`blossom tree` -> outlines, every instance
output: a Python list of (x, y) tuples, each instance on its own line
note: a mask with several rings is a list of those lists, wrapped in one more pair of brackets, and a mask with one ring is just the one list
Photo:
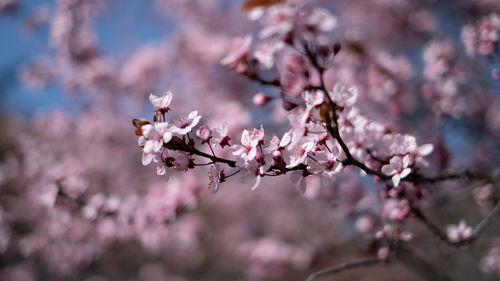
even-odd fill
[[(296, 1), (292, 0), (202, 1), (156, 0), (155, 10), (177, 25), (161, 44), (146, 44), (135, 51), (101, 49), (95, 25), (101, 13), (113, 13), (114, 1), (59, 0), (48, 17), (47, 7), (38, 7), (28, 18), (31, 33), (47, 23), (50, 27), (50, 53), (20, 67), (19, 78), (27, 88), (60, 87), (63, 93), (86, 104), (77, 114), (60, 110), (35, 115), (30, 121), (5, 115), (0, 165), (0, 224), (1, 280), (324, 280), (370, 276), (371, 280), (469, 280), (479, 275), (490, 281), (500, 276), (499, 232), (500, 128), (499, 65), (500, 5), (495, 1)], [(19, 1), (0, 1), (0, 11), (16, 15), (24, 11)]]

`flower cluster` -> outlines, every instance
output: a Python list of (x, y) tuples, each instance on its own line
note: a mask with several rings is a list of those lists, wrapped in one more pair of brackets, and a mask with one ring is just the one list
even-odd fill
[[(496, 57), (500, 58), (499, 48), (500, 34), (500, 15), (496, 13), (491, 13), (491, 14), (482, 18), (475, 23), (466, 24), (466, 25), (462, 27), (461, 38), (463, 44), (464, 44), (467, 54), (471, 57), (473, 57), (477, 54), (483, 56)], [(491, 72), (492, 79), (500, 80), (500, 71), (498, 68), (494, 68)]]
[[(365, 265), (381, 265), (399, 261), (424, 280), (448, 279), (442, 256), (454, 257), (445, 263), (473, 264), (482, 255), (477, 271), (471, 266), (456, 266), (456, 274), (475, 279), (480, 272), (500, 274), (500, 248), (495, 241), (485, 254), (477, 252), (497, 236), (493, 227), (500, 209), (497, 164), (500, 106), (495, 81), (485, 81), (482, 75), (487, 67), (498, 80), (499, 0), (460, 0), (436, 5), (435, 1), (267, 0), (241, 0), (253, 23), (249, 24), (228, 0), (157, 0), (142, 4), (141, 12), (160, 12), (173, 27), (156, 39), (157, 29), (144, 42), (133, 39), (157, 21), (140, 22), (140, 12), (126, 34), (108, 31), (117, 26), (113, 13), (127, 14), (137, 5), (114, 5), (108, 1), (59, 0), (36, 7), (36, 1), (0, 0), (0, 16), (9, 22), (4, 30), (19, 22), (27, 32), (4, 32), (7, 53), (25, 55), (14, 47), (25, 42), (49, 42), (50, 46), (30, 49), (44, 51), (18, 70), (18, 77), (28, 91), (53, 86), (48, 90), (79, 97), (59, 101), (79, 109), (65, 115), (66, 108), (51, 114), (27, 102), (20, 106), (27, 120), (9, 110), (1, 113), (0, 164), (0, 280), (35, 280), (40, 276), (56, 280), (180, 280), (207, 279), (298, 280), (315, 268), (331, 267), (331, 260), (352, 260), (352, 248), (374, 257), (341, 265), (339, 271)], [(452, 24), (469, 20), (465, 16), (478, 19), (464, 26), (462, 37), (467, 52), (491, 63), (486, 65), (462, 54)], [(435, 244), (436, 239), (455, 247), (479, 245), (472, 255), (458, 257), (451, 247), (439, 247), (439, 251), (419, 251)], [(46, 95), (26, 98), (16, 85), (5, 88), (9, 107), (23, 100), (47, 99)], [(139, 140), (130, 137), (128, 120), (152, 104), (151, 118), (132, 121)], [(380, 271), (380, 280), (393, 279), (394, 270)], [(99, 44), (102, 33), (118, 44)], [(167, 87), (177, 90), (159, 95), (151, 94)], [(48, 35), (47, 41), (33, 36), (41, 30)], [(12, 64), (8, 64), (4, 77), (11, 77)], [(237, 75), (255, 82), (252, 87)], [(99, 12), (111, 21), (98, 20)], [(235, 33), (244, 35), (232, 41)], [(320, 279), (323, 273), (307, 279)]]
[(150, 101), (155, 108), (154, 123), (150, 124), (147, 120), (134, 119), (134, 126), (137, 128), (136, 133), (140, 136), (138, 142), (143, 149), (142, 160), (143, 165), (148, 165), (152, 162), (157, 163), (157, 175), (166, 175), (167, 169), (171, 169), (180, 171), (184, 171), (194, 167), (193, 159), (188, 154), (180, 152), (175, 152), (164, 149), (164, 145), (168, 144), (174, 136), (177, 140), (180, 137), (184, 138), (199, 122), (201, 118), (197, 111), (193, 111), (188, 114), (182, 114), (171, 116), (167, 119), (167, 113), (170, 109), (169, 106), (172, 100), (172, 93), (169, 91), (162, 96), (156, 96), (152, 94), (149, 96)]
[[(343, 167), (351, 161), (350, 157), (364, 165), (381, 170), (381, 175), (392, 179), (392, 183), (395, 187), (417, 167), (426, 167), (428, 162), (423, 158), (432, 152), (433, 146), (429, 144), (419, 146), (414, 136), (386, 132), (386, 128), (378, 122), (367, 120), (354, 105), (358, 94), (356, 88), (348, 88), (338, 82), (333, 89), (326, 92), (328, 96), (326, 100), (321, 90), (304, 91), (301, 96), (301, 105), (292, 111), (289, 116), (291, 129), (280, 138), (275, 135), (267, 139), (264, 129), (243, 130), (239, 144), (230, 144), (226, 123), (212, 130), (204, 124), (196, 130), (196, 137), (203, 144), (207, 143), (212, 155), (197, 150), (195, 139), (189, 136), (202, 117), (195, 111), (185, 115), (178, 115), (168, 118), (167, 114), (172, 98), (170, 90), (161, 97), (150, 95), (150, 101), (155, 106), (154, 121), (152, 125), (146, 119), (133, 119), (139, 136), (139, 144), (143, 149), (142, 161), (144, 166), (156, 162), (158, 175), (163, 175), (168, 170), (186, 171), (196, 165), (193, 155), (209, 158), (212, 167), (209, 174), (210, 190), (218, 191), (219, 185), (227, 179), (229, 173), (219, 165), (223, 163), (242, 172), (241, 176), (248, 178), (255, 177), (254, 190), (264, 176), (275, 176), (291, 172), (293, 182), (301, 181), (300, 191), (305, 192), (306, 177), (313, 175), (321, 175), (330, 177), (342, 171)], [(329, 136), (328, 111), (328, 99), (336, 104), (339, 136)], [(223, 149), (230, 149), (235, 159), (221, 159), (216, 156), (212, 147), (219, 147)]]
[(484, 17), (474, 24), (469, 24), (465, 25), (462, 29), (461, 37), (462, 41), (465, 46), (468, 55), (473, 56), (476, 54), (482, 55), (484, 56), (492, 54), (498, 50), (498, 42), (500, 38), (500, 15), (493, 13), (488, 16)]

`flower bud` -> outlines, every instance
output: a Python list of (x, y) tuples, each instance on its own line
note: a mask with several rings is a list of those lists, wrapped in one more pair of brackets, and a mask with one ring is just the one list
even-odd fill
[(335, 57), (340, 51), (341, 49), (341, 44), (338, 42), (336, 42), (333, 46), (333, 53)]
[(264, 154), (262, 152), (258, 151), (256, 154), (255, 159), (260, 165), (264, 165), (265, 163)]
[(286, 166), (286, 162), (285, 164), (281, 151), (277, 150), (273, 152), (272, 157), (273, 161), (273, 165), (280, 167), (282, 167)]
[(317, 51), (320, 56), (326, 58), (330, 55), (330, 48), (328, 46), (322, 45), (320, 46), (318, 46)]
[(260, 107), (266, 105), (271, 99), (270, 97), (265, 94), (261, 92), (255, 94), (253, 98), (253, 102), (255, 106), (259, 106)]
[(209, 141), (212, 136), (212, 132), (210, 128), (209, 127), (205, 125), (201, 125), (197, 130), (196, 133), (196, 137), (202, 141), (202, 145), (203, 144)]

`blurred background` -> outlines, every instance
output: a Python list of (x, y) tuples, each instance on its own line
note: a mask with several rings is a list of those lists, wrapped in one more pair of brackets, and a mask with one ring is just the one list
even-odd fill
[[(269, 137), (273, 132), (280, 136), (289, 129), (285, 110), (278, 98), (261, 108), (252, 104), (254, 94), (262, 91), (272, 97), (279, 97), (279, 90), (257, 85), (219, 63), (230, 50), (233, 39), (252, 33), (256, 39), (262, 25), (241, 8), (244, 1), (216, 0), (24, 0), (0, 0), (0, 280), (104, 280), (305, 280), (310, 273), (334, 264), (375, 255), (381, 244), (374, 235), (387, 222), (387, 211), (396, 203), (382, 196), (385, 186), (350, 169), (328, 181), (310, 176), (304, 196), (287, 177), (267, 177), (257, 190), (251, 191), (248, 184), (232, 181), (215, 194), (208, 192), (208, 169), (173, 174), (168, 182), (150, 167), (144, 167), (131, 120), (142, 116), (152, 120), (153, 107), (148, 102), (149, 93), (159, 95), (170, 89), (174, 94), (172, 108), (177, 112), (200, 111), (202, 123), (214, 128), (227, 121), (233, 143), (239, 142), (241, 130), (263, 125)], [(429, 173), (473, 167), (488, 174), (500, 165), (500, 82), (494, 75), (500, 55), (469, 57), (461, 41), (462, 27), (492, 13), (500, 13), (500, 2), (493, 0), (387, 0), (289, 1), (301, 8), (322, 7), (338, 17), (339, 26), (327, 39), (328, 44), (342, 43), (341, 56), (325, 77), (330, 88), (337, 81), (359, 88), (362, 113), (396, 131), (416, 135), (420, 144), (434, 143)], [(500, 272), (500, 231), (498, 219), (475, 245), (457, 250), (439, 241), (418, 222), (411, 219), (398, 226), (414, 233), (406, 254), (387, 266), (346, 272), (326, 280), (498, 280)], [(457, 181), (424, 187), (423, 209), (442, 229), (463, 219), (473, 226), (481, 219), (498, 190)]]

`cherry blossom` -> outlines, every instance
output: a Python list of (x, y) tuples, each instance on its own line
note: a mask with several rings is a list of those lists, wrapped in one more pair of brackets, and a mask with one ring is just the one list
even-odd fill
[(168, 112), (169, 110), (169, 106), (172, 100), (172, 96), (173, 96), (171, 91), (167, 91), (167, 92), (162, 95), (163, 96), (158, 96), (151, 94), (150, 93), (149, 99), (152, 105), (156, 107), (159, 110), (163, 112)]
[(209, 141), (212, 137), (212, 131), (208, 126), (204, 125), (202, 125), (197, 129), (196, 134), (197, 138), (201, 140), (203, 145), (203, 143), (205, 143), (209, 142)]
[(382, 166), (382, 172), (388, 175), (392, 175), (392, 183), (393, 183), (395, 187), (397, 187), (402, 179), (403, 179), (411, 173), (411, 168), (408, 167), (410, 160), (410, 159), (409, 155), (407, 155), (403, 157), (397, 156), (395, 156), (390, 159), (389, 164)]
[(142, 161), (143, 165), (148, 165), (153, 158), (153, 154), (160, 152), (163, 144), (167, 143), (171, 140), (172, 136), (172, 132), (169, 124), (165, 122), (161, 122), (153, 125), (148, 124), (142, 127), (142, 131), (143, 137), (140, 138), (139, 143), (140, 146), (144, 146), (143, 153)]
[(252, 100), (254, 104), (254, 105), (258, 106), (262, 106), (266, 105), (270, 100), (271, 102), (271, 98), (264, 93), (260, 92), (254, 95)]
[(447, 226), (446, 231), (447, 229), (447, 234), (450, 240), (455, 242), (462, 241), (468, 238), (472, 235), (472, 228), (469, 226), (467, 226), (466, 222), (462, 219), (458, 225), (451, 225)]
[(174, 133), (176, 133), (180, 135), (184, 135), (192, 131), (192, 130), (199, 122), (201, 118), (200, 114), (199, 116), (197, 109), (193, 111), (188, 114), (180, 114), (175, 116), (170, 119), (170, 130)]
[(272, 153), (276, 151), (280, 151), (285, 149), (291, 142), (292, 135), (292, 131), (291, 130), (289, 131), (284, 133), (283, 138), (282, 136), (281, 140), (275, 135), (274, 134), (270, 141), (268, 145), (264, 150), (265, 153)]
[(251, 134), (248, 130), (244, 130), (242, 133), (241, 140), (241, 145), (233, 145), (233, 155), (237, 156), (241, 159), (246, 163), (249, 161), (254, 160), (257, 153), (257, 147), (259, 143), (260, 139), (260, 138), (256, 137), (255, 138), (256, 134)]
[(277, 41), (277, 42), (261, 44), (257, 46), (255, 51), (253, 55), (254, 55), (255, 58), (264, 68), (269, 69), (273, 67), (275, 54), (276, 52), (284, 47), (284, 43), (281, 41)]
[(356, 102), (357, 97), (358, 93), (356, 88), (353, 87), (347, 88), (341, 82), (337, 82), (333, 88), (333, 92), (330, 92), (330, 95), (333, 101), (337, 103), (340, 106), (351, 106), (355, 104)]
[(250, 47), (252, 42), (252, 36), (249, 34), (242, 38), (238, 38), (234, 40), (230, 53), (221, 60), (221, 64), (230, 66), (239, 72), (243, 72), (246, 71), (246, 67), (244, 63), (250, 51)]
[[(104, 1), (59, 0), (47, 6), (36, 7), (29, 1), (0, 1), (0, 13), (7, 18), (6, 30), (19, 23), (23, 40), (41, 45), (28, 52), (41, 52), (30, 59), (20, 56), (23, 65), (15, 71), (16, 61), (5, 67), (5, 77), (17, 76), (26, 89), (7, 83), (5, 105), (13, 108), (2, 113), (0, 151), (0, 252), (2, 256), (1, 280), (30, 280), (40, 276), (56, 280), (193, 280), (202, 270), (208, 279), (226, 279), (229, 275), (252, 280), (294, 280), (311, 274), (308, 280), (328, 279), (330, 274), (372, 266), (382, 267), (380, 279), (391, 279), (395, 263), (420, 279), (485, 278), (479, 274), (500, 274), (495, 227), (499, 208), (497, 154), (499, 147), (497, 80), (499, 39), (499, 4), (489, 0), (456, 0), (453, 5), (431, 1), (320, 1), (244, 0), (241, 5), (215, 0), (155, 0), (136, 12), (158, 11), (157, 17), (167, 20), (169, 26), (163, 34), (155, 28), (144, 37), (144, 14), (138, 13), (125, 39), (120, 32), (108, 32), (116, 23), (113, 12), (126, 14), (131, 5), (110, 5)], [(16, 106), (26, 93), (38, 90), (51, 91), (60, 96), (46, 109), (47, 94), (27, 98), (37, 102)], [(19, 45), (19, 32), (5, 32), (6, 53), (16, 56), (9, 44)], [(440, 261), (440, 256), (451, 256), (450, 263), (463, 262), (452, 274)], [(460, 255), (451, 247), (474, 246), (475, 255)], [(433, 252), (421, 252), (430, 242), (450, 245)], [(150, 116), (129, 120), (151, 107)], [(444, 203), (453, 205), (455, 211), (443, 214)], [(441, 225), (445, 219), (459, 221), (459, 225)], [(35, 15), (44, 7), (53, 17)], [(478, 222), (468, 227), (463, 217)], [(123, 267), (125, 261), (127, 271), (108, 270)], [(102, 34), (112, 36), (102, 44)], [(230, 137), (242, 134), (235, 144)], [(455, 33), (463, 22), (462, 35)], [(13, 2), (22, 9), (9, 9)], [(456, 45), (460, 38), (465, 48)]]
[(222, 149), (226, 146), (230, 146), (229, 141), (231, 140), (227, 134), (228, 132), (228, 128), (227, 123), (223, 122), (218, 128), (214, 128), (212, 141), (214, 146), (219, 145)]
[(275, 5), (268, 9), (264, 19), (264, 28), (260, 31), (259, 36), (261, 38), (265, 38), (270, 37), (274, 35), (281, 35), (285, 34), (289, 32), (293, 29), (294, 24), (294, 20), (296, 13), (296, 9), (290, 5)]
[(308, 156), (308, 153), (312, 151), (315, 145), (314, 142), (310, 141), (306, 141), (300, 145), (298, 145), (291, 149), (289, 149), (290, 157), (290, 162), (287, 166), (288, 168), (295, 167), (300, 164), (306, 163), (305, 162)]
[(316, 152), (314, 155), (314, 161), (311, 162), (308, 168), (308, 171), (314, 174), (323, 172), (329, 176), (333, 176), (341, 171), (343, 167), (342, 163), (339, 159), (340, 151), (336, 146), (333, 153), (322, 151)]

